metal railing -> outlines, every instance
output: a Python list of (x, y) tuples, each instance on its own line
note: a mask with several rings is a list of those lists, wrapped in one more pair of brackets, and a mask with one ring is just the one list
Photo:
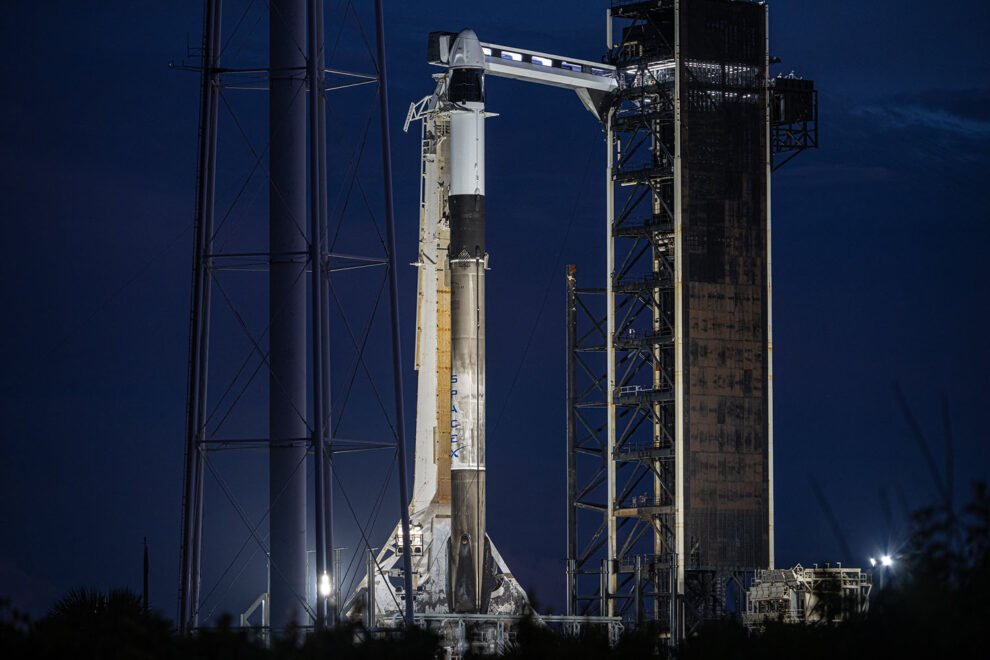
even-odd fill
[(656, 508), (672, 506), (673, 502), (671, 498), (667, 497), (657, 497), (646, 495), (642, 495), (615, 502), (615, 508), (620, 509), (647, 508)]

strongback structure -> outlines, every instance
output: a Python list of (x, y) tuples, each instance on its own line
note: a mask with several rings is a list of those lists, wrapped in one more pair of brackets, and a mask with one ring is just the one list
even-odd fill
[[(254, 445), (268, 449), (268, 510), (261, 519), (270, 522), (267, 541), (217, 478), (249, 530), (249, 538), (268, 556), (268, 585), (259, 585), (267, 626), (280, 630), (292, 625), (321, 627), (334, 618), (331, 595), (332, 507), (329, 471), (332, 451), (355, 448), (330, 436), (329, 311), (330, 274), (341, 265), (387, 266), (391, 298), (395, 404), (394, 437), (387, 442), (361, 442), (365, 445), (390, 446), (397, 450), (401, 529), (409, 536), (406, 489), (395, 262), (388, 123), (381, 2), (375, 2), (378, 51), (378, 76), (333, 71), (366, 82), (379, 82), (388, 258), (334, 254), (327, 243), (326, 77), (323, 0), (272, 0), (269, 4), (269, 66), (264, 69), (221, 68), (221, 0), (205, 0), (194, 273), (191, 318), (186, 450), (178, 627), (184, 634), (200, 626), (200, 595), (206, 472), (216, 473), (209, 456), (212, 449)], [(234, 388), (251, 359), (268, 370), (268, 431), (265, 437), (228, 439), (214, 437), (223, 420), (209, 432), (208, 389), (212, 295), (219, 270), (267, 270), (268, 312), (268, 347), (266, 351), (234, 310), (253, 347), (227, 392)], [(223, 100), (224, 78), (260, 74), (269, 93), (268, 160), (268, 246), (249, 253), (226, 253), (215, 242), (214, 212), (217, 163), (218, 108)], [(307, 534), (312, 529), (315, 577), (322, 587), (318, 590), (308, 577)], [(408, 598), (403, 613), (412, 624), (412, 601)], [(314, 479), (309, 485), (306, 466), (311, 454)], [(314, 504), (312, 514), (306, 513), (310, 493)], [(408, 542), (403, 544), (406, 563), (410, 559)], [(249, 378), (228, 413), (250, 383)]]
[(567, 355), (568, 613), (613, 615), (661, 622), (675, 642), (702, 620), (723, 615), (733, 597), (740, 600), (746, 575), (773, 567), (773, 432), (770, 227), (770, 179), (774, 153), (794, 153), (818, 145), (813, 87), (808, 80), (780, 85), (795, 97), (785, 104), (770, 77), (766, 4), (725, 0), (652, 0), (648, 2), (613, 2), (609, 14), (606, 62), (617, 68), (618, 91), (601, 100), (607, 143), (607, 279), (604, 288), (579, 288), (575, 266), (567, 271)]

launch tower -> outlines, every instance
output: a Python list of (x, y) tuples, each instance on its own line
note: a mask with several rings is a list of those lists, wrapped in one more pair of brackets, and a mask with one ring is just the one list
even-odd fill
[(604, 288), (579, 288), (574, 266), (567, 273), (567, 366), (568, 614), (619, 615), (635, 621), (658, 620), (676, 639), (704, 619), (721, 616), (732, 593), (741, 598), (745, 576), (773, 566), (773, 476), (770, 179), (774, 155), (817, 146), (815, 95), (811, 81), (784, 81), (778, 94), (769, 72), (767, 5), (763, 3), (725, 0), (652, 0), (648, 2), (612, 2), (608, 17), (607, 62), (617, 68), (618, 90), (600, 99), (600, 114), (607, 133), (607, 279)]

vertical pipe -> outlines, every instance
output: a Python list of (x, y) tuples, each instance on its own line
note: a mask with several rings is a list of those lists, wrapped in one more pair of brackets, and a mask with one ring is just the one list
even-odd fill
[[(193, 513), (192, 561), (190, 566), (192, 573), (192, 594), (190, 598), (189, 624), (191, 628), (199, 628), (199, 610), (200, 600), (199, 596), (201, 581), (200, 576), (202, 571), (203, 537), (203, 512), (205, 504), (204, 489), (204, 483), (206, 479), (206, 446), (203, 442), (204, 433), (201, 428), (196, 441), (196, 461), (193, 475), (195, 492), (194, 499), (195, 506)], [(208, 306), (205, 311), (210, 311)], [(204, 340), (204, 346), (208, 341)]]
[(339, 600), (341, 569), (341, 553), (344, 548), (333, 548), (334, 561), (333, 566), (333, 578), (332, 582), (334, 589), (334, 597), (332, 601), (333, 608), (330, 614), (335, 626), (337, 622), (337, 615)]
[(196, 231), (193, 260), (193, 286), (191, 306), (189, 361), (187, 393), (187, 414), (179, 604), (179, 632), (186, 635), (197, 623), (199, 592), (199, 553), (202, 516), (202, 444), (204, 428), (208, 366), (209, 312), (209, 256), (212, 244), (219, 82), (218, 66), (221, 18), (221, 0), (207, 0), (204, 7), (203, 54), (200, 123), (198, 149)]
[[(329, 624), (335, 626), (338, 620), (338, 607), (340, 603), (340, 576), (336, 575), (340, 568), (340, 559), (331, 564), (329, 557), (334, 556), (333, 525), (333, 477), (332, 444), (330, 436), (330, 409), (329, 392), (323, 392), (326, 398), (323, 409), (326, 420), (326, 426), (324, 443), (324, 455), (325, 467), (323, 471), (324, 480), (323, 497), (323, 514), (326, 520), (327, 539), (327, 563), (330, 573), (330, 583), (334, 588), (327, 609), (327, 620)], [(328, 354), (328, 349), (324, 349), (323, 358), (328, 374), (330, 371)], [(324, 298), (324, 304), (323, 309), (329, 309), (329, 301)], [(326, 389), (330, 390), (330, 380), (326, 379)], [(328, 334), (324, 327), (324, 335)]]
[[(337, 565), (330, 565), (330, 557), (333, 550), (333, 482), (331, 454), (332, 438), (332, 406), (329, 313), (329, 270), (323, 269), (318, 281), (321, 293), (323, 321), (321, 326), (322, 362), (320, 366), (323, 376), (323, 414), (322, 433), (324, 440), (324, 527), (326, 532), (325, 549), (326, 560), (332, 575), (331, 584), (336, 584), (334, 571), (338, 570)], [(321, 259), (325, 259), (329, 251), (326, 138), (326, 95), (322, 88), (318, 98), (318, 137), (319, 163), (320, 231)], [(320, 19), (317, 23), (317, 39), (322, 53), (325, 46), (322, 0), (320, 5)], [(336, 622), (339, 591), (336, 587), (331, 598), (329, 610), (327, 614), (329, 620)], [(325, 82), (325, 56), (321, 54), (319, 60), (321, 79)]]
[(304, 49), (307, 37), (305, 0), (272, 0), (270, 4), (270, 121), (269, 255), (270, 370), (269, 393), (269, 463), (271, 618), (273, 628), (282, 629), (292, 623), (305, 624), (301, 617), (306, 608), (306, 479), (305, 462), (307, 454), (306, 396), (307, 386), (306, 277), (308, 247), (305, 233), (306, 203), (306, 59)]
[[(606, 449), (607, 455), (603, 458), (606, 464), (606, 525), (607, 531), (606, 550), (608, 559), (612, 560), (616, 554), (616, 522), (614, 512), (616, 485), (616, 468), (613, 456), (615, 437), (615, 408), (613, 403), (615, 382), (615, 353), (614, 349), (615, 299), (613, 288), (614, 282), (614, 194), (613, 169), (615, 138), (612, 128), (613, 110), (609, 110), (606, 119), (607, 153), (606, 170), (606, 222), (607, 226), (606, 257), (606, 353), (607, 384), (606, 395), (607, 430)], [(603, 596), (601, 616), (610, 616), (614, 614), (613, 602), (606, 597), (605, 586), (614, 591), (617, 585), (615, 577), (611, 572), (611, 561), (601, 567), (603, 572), (609, 567), (608, 581), (603, 578), (602, 585)], [(614, 40), (611, 9), (607, 9), (606, 25), (607, 48), (610, 53)]]
[(610, 571), (609, 566), (611, 562), (607, 559), (602, 559), (600, 573), (600, 604), (601, 616), (612, 616), (606, 612), (611, 608), (611, 600), (609, 597), (609, 587), (608, 583), (610, 578)]
[[(333, 463), (331, 459), (332, 445), (332, 403), (329, 310), (329, 264), (325, 263), (319, 279), (322, 303), (323, 319), (321, 339), (322, 345), (322, 369), (324, 388), (323, 416), (324, 458), (324, 515), (326, 535), (326, 553), (328, 565), (333, 576), (338, 569), (338, 565), (329, 565), (329, 559), (334, 547), (333, 532)], [(321, 224), (320, 228), (322, 259), (326, 260), (329, 250), (328, 215), (326, 139), (326, 92), (319, 94), (319, 136), (318, 141), (320, 174), (319, 186)], [(332, 622), (337, 622), (337, 607), (339, 596), (339, 580), (333, 577), (330, 582), (335, 585), (327, 616)], [(322, 20), (318, 22), (318, 43), (325, 46), (324, 25)], [(320, 66), (324, 70), (325, 60), (321, 55)]]
[(567, 529), (567, 543), (566, 612), (569, 617), (577, 614), (577, 590), (575, 568), (577, 556), (577, 503), (576, 406), (577, 402), (576, 381), (576, 267), (568, 264), (566, 274), (566, 311), (565, 322), (566, 344), (566, 453), (567, 507), (566, 511)]
[(684, 453), (685, 449), (684, 426), (685, 409), (684, 390), (683, 261), (683, 226), (682, 137), (682, 123), (681, 106), (683, 92), (682, 88), (681, 29), (681, 0), (674, 0), (675, 53), (674, 136), (675, 143), (674, 164), (674, 228), (675, 236), (674, 265), (675, 269), (674, 336), (675, 446), (675, 549), (678, 558), (676, 587), (672, 601), (672, 607), (684, 592), (684, 567), (683, 560), (685, 548)]
[(766, 144), (765, 149), (766, 202), (766, 262), (767, 330), (767, 424), (768, 532), (768, 568), (773, 569), (775, 565), (774, 491), (773, 402), (772, 302), (771, 233), (771, 186), (772, 156), (770, 132), (770, 106), (769, 31), (768, 8), (765, 4), (765, 81), (764, 85), (765, 103), (765, 127), (764, 132)]
[(669, 593), (675, 594), (670, 603), (669, 614), (669, 623), (671, 634), (671, 646), (677, 646), (682, 638), (680, 629), (681, 613), (681, 604), (679, 600), (676, 596), (676, 591), (679, 557), (676, 553), (672, 553), (672, 563), (668, 571), (667, 580)]
[(634, 619), (637, 627), (643, 622), (643, 602), (642, 579), (642, 555), (636, 555), (634, 567), (634, 590), (633, 594), (634, 600)]
[(606, 52), (610, 54), (614, 46), (613, 41), (612, 12), (611, 7), (606, 10)]
[(374, 552), (375, 548), (368, 548), (366, 562), (366, 583), (367, 587), (366, 600), (366, 627), (369, 631), (374, 628), (376, 623), (376, 567), (377, 565)]
[(207, 167), (209, 175), (205, 213), (205, 277), (201, 312), (202, 338), (200, 345), (200, 363), (197, 414), (197, 438), (195, 496), (196, 505), (194, 527), (192, 598), (192, 626), (198, 626), (200, 601), (202, 536), (205, 497), (204, 492), (206, 449), (206, 432), (211, 312), (211, 283), (213, 260), (210, 255), (213, 251), (213, 235), (215, 200), (215, 179), (217, 155), (216, 141), (221, 83), (219, 73), (220, 32), (221, 24), (220, 0), (216, 0), (213, 28), (213, 75), (210, 123), (214, 144), (210, 151)]
[[(603, 563), (602, 570), (607, 572), (607, 581), (603, 582), (608, 588), (608, 593), (614, 593), (617, 588), (617, 579), (612, 567), (617, 553), (615, 505), (616, 489), (616, 466), (613, 456), (616, 432), (616, 416), (614, 400), (615, 388), (615, 364), (616, 358), (614, 342), (615, 326), (615, 305), (614, 282), (615, 276), (614, 253), (614, 193), (613, 170), (615, 143), (616, 138), (612, 128), (613, 110), (609, 110), (606, 121), (607, 144), (608, 148), (606, 174), (606, 219), (607, 229), (606, 252), (606, 306), (607, 310), (606, 327), (607, 382), (606, 391), (607, 430), (606, 455), (602, 458), (606, 465), (606, 486), (607, 562)], [(602, 616), (614, 616), (614, 602), (603, 593), (603, 605)]]
[(314, 475), (315, 557), (317, 589), (315, 629), (322, 629), (326, 623), (327, 595), (320, 592), (324, 576), (327, 572), (325, 498), (324, 410), (323, 327), (324, 310), (322, 306), (323, 224), (320, 190), (321, 162), (320, 137), (321, 105), (319, 101), (324, 92), (323, 45), (319, 37), (319, 27), (323, 21), (323, 0), (309, 0), (309, 29), (308, 72), (310, 127), (310, 266), (313, 392), (312, 436)]
[[(201, 568), (203, 521), (205, 502), (204, 490), (206, 450), (205, 439), (205, 430), (202, 412), (205, 408), (205, 393), (206, 389), (205, 372), (209, 369), (204, 369), (202, 375), (204, 381), (201, 387), (202, 396), (201, 417), (197, 438), (195, 470), (194, 474), (195, 484), (193, 534), (193, 552), (191, 565), (192, 577), (190, 624), (191, 628), (197, 628), (199, 621), (201, 581)], [(207, 301), (203, 314), (207, 321), (204, 326), (204, 349), (208, 344), (208, 327), (209, 305)], [(205, 355), (202, 359), (204, 365), (208, 365)]]
[(204, 251), (202, 246), (204, 197), (203, 190), (205, 181), (208, 141), (205, 137), (208, 131), (210, 78), (209, 73), (210, 65), (209, 50), (213, 16), (213, 4), (208, 0), (204, 4), (202, 84), (200, 100), (201, 108), (199, 129), (195, 229), (193, 263), (193, 280), (190, 307), (189, 352), (187, 375), (186, 445), (184, 455), (184, 467), (182, 509), (182, 539), (180, 545), (180, 562), (178, 619), (180, 634), (187, 633), (191, 590), (192, 531), (195, 493), (194, 480), (198, 392), (200, 321), (199, 309), (201, 305)]
[(392, 342), (396, 420), (396, 438), (398, 459), (400, 512), (403, 537), (402, 553), (405, 566), (404, 574), (405, 612), (406, 625), (410, 628), (414, 625), (411, 551), (410, 544), (409, 495), (407, 485), (407, 470), (405, 450), (404, 406), (398, 300), (396, 243), (394, 217), (387, 81), (387, 69), (382, 4), (381, 0), (375, 0), (377, 55), (379, 79), (379, 92), (387, 231), (387, 246), (389, 254), (389, 281), (392, 327)]

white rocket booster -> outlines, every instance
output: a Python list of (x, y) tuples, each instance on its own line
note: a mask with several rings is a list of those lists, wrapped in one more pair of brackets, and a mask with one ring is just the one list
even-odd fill
[(451, 522), (448, 600), (452, 612), (487, 612), (494, 570), (486, 536), (485, 421), (485, 271), (487, 256), (485, 249), (484, 182), (485, 59), (480, 42), (472, 30), (463, 30), (454, 41), (450, 53), (448, 96), (450, 106), (450, 183), (449, 196), (450, 232), (449, 257), (451, 285)]

